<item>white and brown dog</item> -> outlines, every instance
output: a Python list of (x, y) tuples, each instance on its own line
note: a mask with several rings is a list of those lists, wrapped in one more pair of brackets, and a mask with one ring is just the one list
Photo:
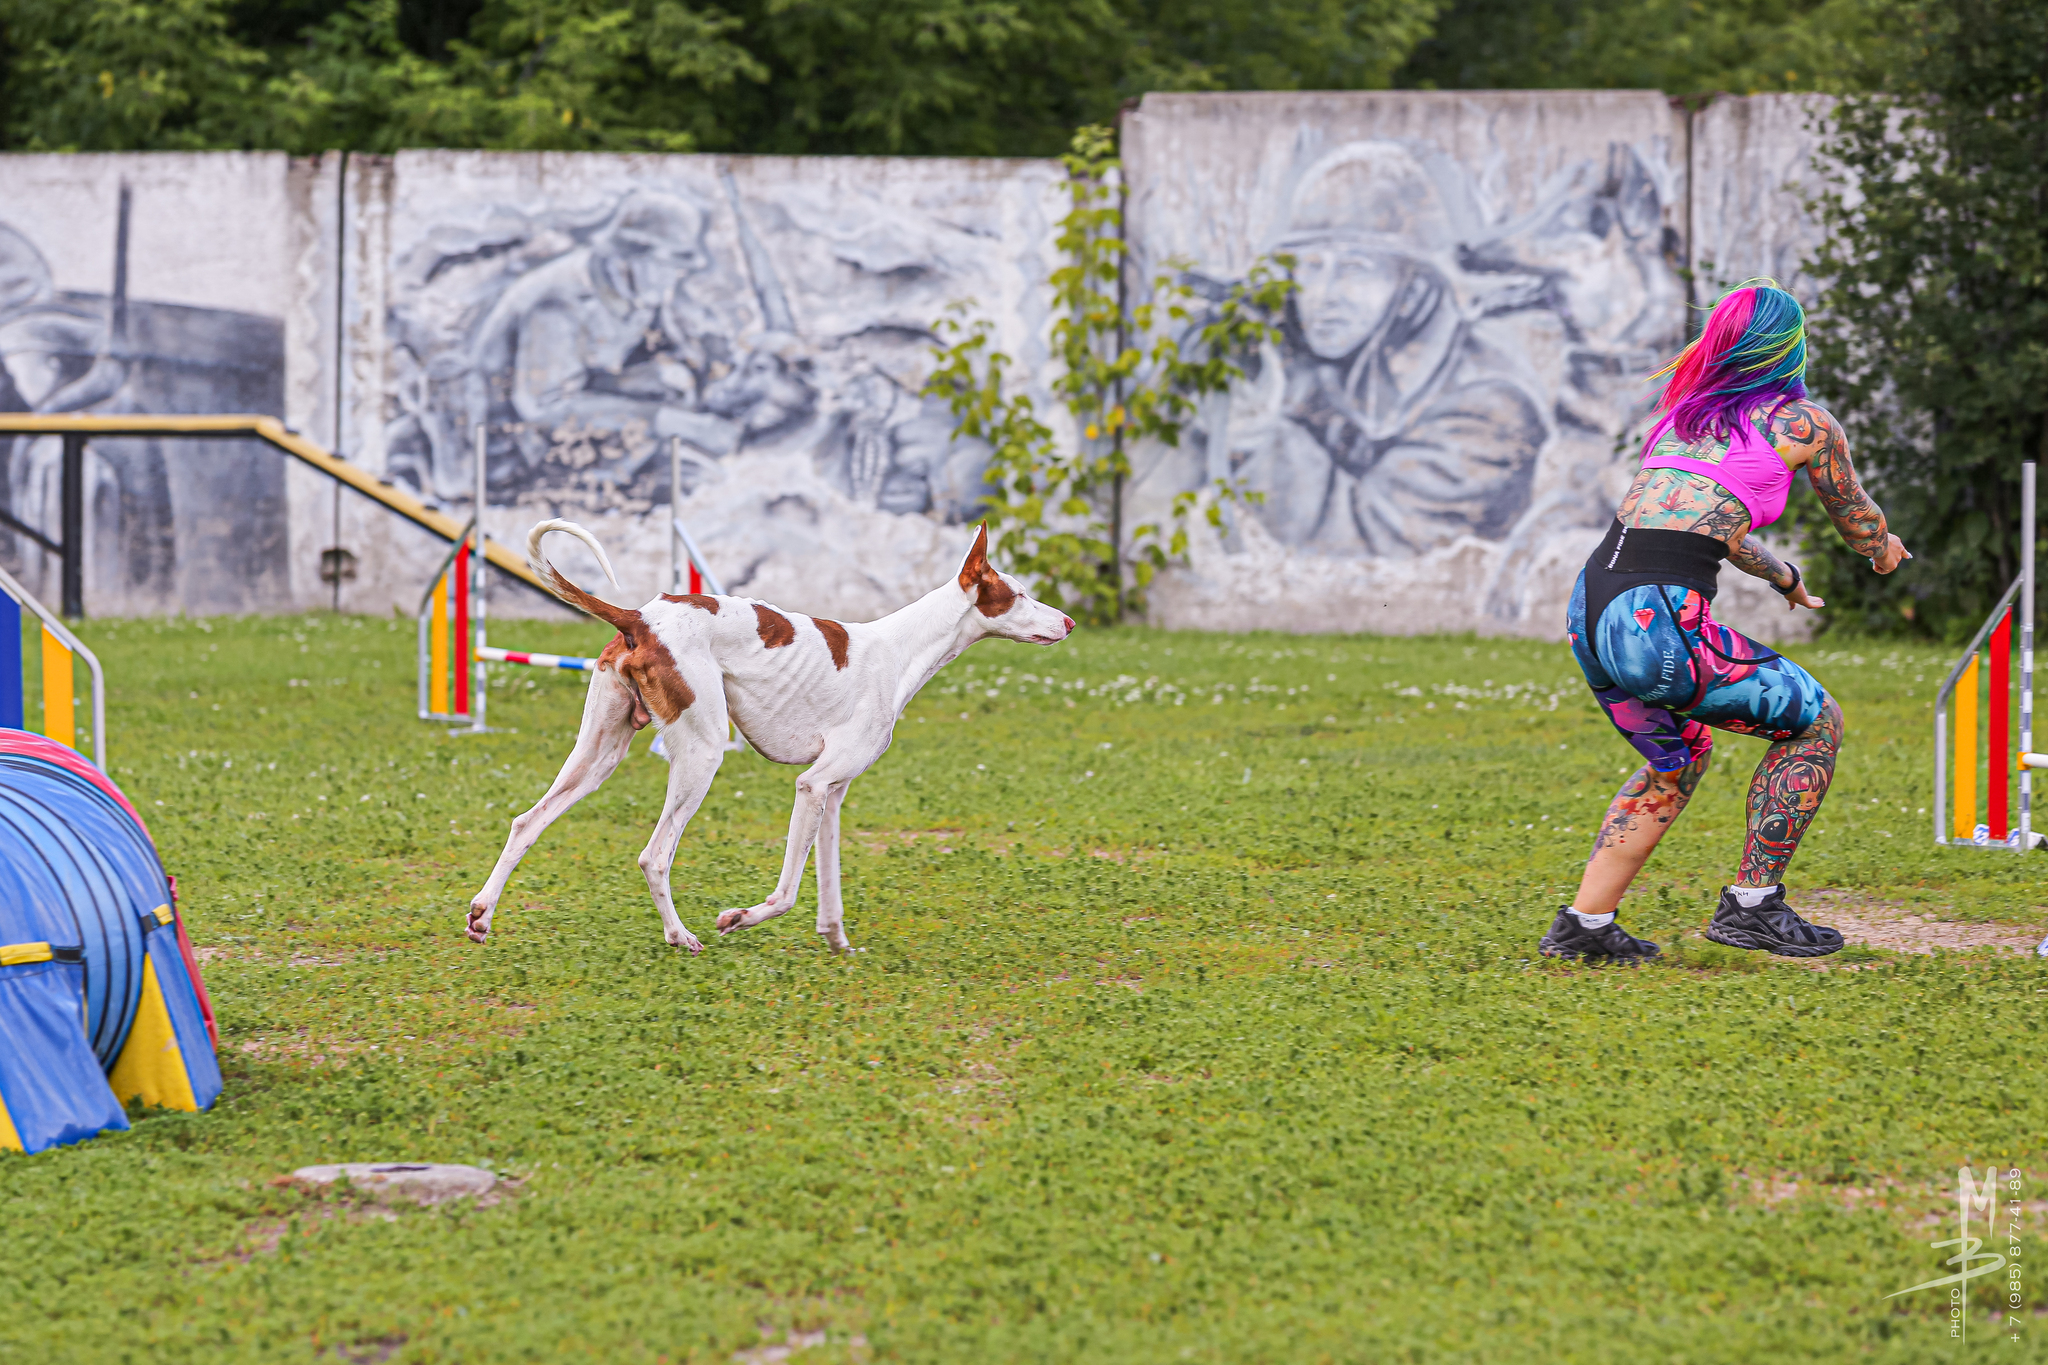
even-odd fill
[(721, 934), (760, 924), (792, 909), (810, 849), (817, 845), (818, 932), (834, 950), (846, 951), (839, 869), (838, 815), (849, 784), (882, 757), (906, 706), (938, 669), (981, 639), (992, 637), (1049, 645), (1065, 640), (1075, 624), (1061, 612), (1031, 598), (1020, 581), (991, 568), (982, 527), (955, 580), (878, 621), (855, 625), (783, 612), (766, 603), (734, 596), (664, 595), (636, 610), (617, 607), (575, 586), (543, 559), (539, 545), (550, 530), (571, 534), (592, 548), (614, 586), (618, 582), (597, 538), (575, 523), (553, 519), (536, 524), (527, 537), (528, 564), (562, 600), (612, 625), (621, 633), (605, 647), (591, 679), (577, 742), (552, 787), (534, 807), (514, 818), (504, 851), (467, 913), (467, 934), (485, 942), (493, 911), (515, 867), (548, 825), (608, 778), (628, 751), (635, 731), (654, 722), (671, 762), (663, 808), (639, 861), (670, 944), (700, 953), (703, 945), (678, 918), (668, 878), (678, 840), (722, 763), (729, 718), (757, 751), (776, 762), (801, 766), (781, 874), (774, 891), (759, 905), (724, 910), (716, 922)]

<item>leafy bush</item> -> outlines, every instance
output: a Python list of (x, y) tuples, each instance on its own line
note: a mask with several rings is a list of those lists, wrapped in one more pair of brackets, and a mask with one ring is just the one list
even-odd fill
[(1909, 593), (1892, 590), (1821, 527), (1809, 532), (1812, 575), (1839, 625), (1864, 632), (1910, 631), (1953, 640), (1972, 633), (2018, 570), (2018, 487), (2022, 460), (2048, 461), (2048, 64), (2048, 9), (2033, 0), (1963, 0), (1906, 7), (1903, 31), (1878, 79), (1881, 93), (1844, 100), (1833, 109), (1825, 154), (1841, 165), (1840, 180), (1819, 206), (1830, 236), (1811, 267), (1827, 283), (1813, 325), (1816, 385), (1845, 421), (1893, 528), (1918, 558), (1900, 571)]
[(947, 398), (958, 421), (954, 435), (988, 441), (993, 454), (985, 503), (1004, 565), (1032, 581), (1037, 596), (1089, 623), (1109, 623), (1144, 609), (1145, 591), (1157, 571), (1187, 553), (1187, 520), (1200, 504), (1212, 524), (1220, 524), (1222, 503), (1260, 498), (1219, 478), (1206, 500), (1194, 489), (1175, 494), (1169, 524), (1123, 525), (1130, 447), (1145, 440), (1177, 445), (1199, 396), (1223, 391), (1244, 373), (1236, 359), (1279, 335), (1274, 320), (1294, 287), (1289, 256), (1262, 257), (1220, 303), (1203, 310), (1178, 261), (1152, 277), (1146, 299), (1126, 311), (1122, 297), (1127, 255), (1113, 132), (1085, 126), (1066, 155), (1072, 204), (1056, 243), (1064, 261), (1049, 276), (1055, 299), (1053, 349), (1059, 369), (1051, 388), (1071, 417), (1079, 439), (1069, 451), (1038, 414), (1029, 392), (1014, 391), (1013, 359), (991, 346), (992, 324), (961, 303), (936, 327), (954, 343), (941, 349), (926, 391)]

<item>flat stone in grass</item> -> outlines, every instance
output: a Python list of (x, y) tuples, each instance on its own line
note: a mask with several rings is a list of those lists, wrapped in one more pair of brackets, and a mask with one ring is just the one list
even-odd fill
[(380, 1200), (405, 1199), (426, 1205), (461, 1197), (486, 1195), (496, 1185), (496, 1176), (489, 1171), (469, 1165), (426, 1163), (346, 1163), (309, 1166), (293, 1171), (292, 1181), (306, 1187), (327, 1186), (346, 1176), (355, 1190)]

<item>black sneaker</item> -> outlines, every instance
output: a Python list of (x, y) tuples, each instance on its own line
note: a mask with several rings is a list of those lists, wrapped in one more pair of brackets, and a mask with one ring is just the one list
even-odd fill
[(1843, 936), (1836, 929), (1811, 924), (1785, 903), (1782, 883), (1756, 908), (1743, 907), (1730, 888), (1723, 891), (1715, 914), (1704, 935), (1709, 939), (1735, 948), (1766, 951), (1781, 956), (1808, 958), (1832, 954), (1844, 946)]
[(1661, 952), (1655, 943), (1630, 936), (1614, 920), (1597, 929), (1586, 929), (1567, 905), (1561, 908), (1551, 927), (1539, 942), (1539, 951), (1543, 956), (1567, 959), (1584, 959), (1591, 963), (1610, 961), (1632, 965), (1658, 957)]

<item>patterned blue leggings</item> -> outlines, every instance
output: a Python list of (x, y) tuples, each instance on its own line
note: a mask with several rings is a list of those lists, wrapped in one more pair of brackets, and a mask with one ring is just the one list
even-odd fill
[(1823, 686), (1804, 668), (1712, 619), (1709, 600), (1694, 590), (1674, 585), (1644, 585), (1630, 588), (1614, 599), (1590, 630), (1586, 619), (1586, 585), (1583, 571), (1572, 596), (1567, 625), (1574, 656), (1610, 720), (1656, 771), (1670, 773), (1697, 761), (1712, 749), (1707, 726), (1782, 742), (1806, 731), (1820, 715), (1827, 699)]

